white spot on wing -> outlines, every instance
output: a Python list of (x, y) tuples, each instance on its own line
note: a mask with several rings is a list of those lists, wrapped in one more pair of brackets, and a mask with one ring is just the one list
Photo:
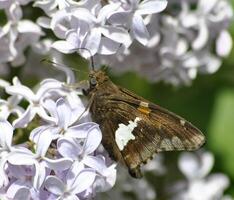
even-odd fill
[(181, 119), (180, 122), (180, 123), (183, 127), (185, 124), (185, 120)]
[(141, 120), (139, 117), (135, 117), (137, 118), (133, 121), (129, 121), (129, 124), (127, 125), (125, 125), (121, 123), (118, 128), (115, 133), (115, 139), (119, 149), (122, 151), (127, 144), (129, 140), (134, 140), (135, 138), (135, 137), (132, 133), (135, 127), (137, 127), (137, 122)]

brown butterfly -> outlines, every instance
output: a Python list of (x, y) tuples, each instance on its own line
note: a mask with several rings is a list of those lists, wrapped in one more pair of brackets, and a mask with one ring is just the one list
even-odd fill
[(152, 103), (137, 95), (125, 89), (114, 84), (107, 75), (103, 71), (99, 70), (98, 71), (92, 70), (89, 75), (89, 86), (87, 90), (84, 90), (84, 94), (90, 98), (90, 106), (89, 106), (92, 118), (95, 122), (99, 124), (103, 134), (102, 144), (109, 154), (115, 161), (119, 161), (127, 166), (132, 177), (138, 178), (142, 177), (140, 166), (152, 158), (155, 153), (166, 151), (178, 151), (185, 150), (189, 151), (198, 149), (205, 141), (204, 135), (195, 127), (190, 123), (173, 113)]

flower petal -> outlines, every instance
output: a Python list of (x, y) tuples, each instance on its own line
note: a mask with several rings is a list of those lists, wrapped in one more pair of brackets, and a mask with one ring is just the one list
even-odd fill
[(59, 52), (67, 54), (75, 52), (77, 50), (76, 47), (73, 46), (73, 45), (66, 41), (62, 40), (58, 41), (57, 41), (53, 43), (51, 47), (59, 51)]
[(71, 159), (76, 160), (78, 156), (82, 151), (82, 149), (80, 145), (77, 141), (72, 138), (60, 138), (57, 142), (57, 148), (60, 154), (64, 157), (71, 158)]
[(142, 15), (147, 15), (161, 12), (162, 11), (166, 8), (168, 3), (167, 0), (145, 0), (143, 1), (139, 4), (138, 9), (136, 12), (137, 14)]
[(66, 131), (66, 135), (67, 137), (78, 138), (86, 138), (88, 134), (88, 130), (93, 127), (97, 126), (97, 124), (93, 122), (86, 122), (84, 123), (67, 128), (69, 129)]
[(47, 190), (56, 195), (62, 195), (65, 191), (65, 186), (62, 181), (58, 178), (54, 176), (48, 176), (45, 181), (45, 184), (44, 184)]
[(133, 18), (132, 28), (131, 30), (133, 34), (133, 35), (137, 41), (144, 45), (147, 45), (148, 42), (150, 37), (149, 34), (149, 33), (144, 23), (143, 18), (139, 15), (135, 14)]
[(101, 43), (99, 48), (98, 53), (104, 55), (111, 55), (116, 53), (120, 47), (121, 46), (120, 44), (113, 41), (107, 38), (102, 37), (104, 38), (101, 39)]
[(128, 31), (127, 31), (124, 29), (118, 27), (108, 26), (103, 26), (101, 29), (102, 34), (106, 37), (114, 41), (119, 43), (123, 43), (125, 46), (129, 46), (131, 43), (132, 42), (130, 37)]
[(93, 183), (95, 179), (96, 175), (95, 171), (91, 169), (85, 169), (81, 171), (75, 178), (74, 182), (72, 186), (72, 193), (74, 194), (78, 194), (84, 191), (90, 187)]
[(228, 31), (224, 30), (219, 34), (218, 40), (217, 38), (216, 43), (216, 51), (218, 55), (222, 57), (226, 57), (230, 54), (232, 47), (233, 43), (232, 38)]
[(56, 160), (52, 159), (51, 159), (44, 157), (43, 159), (43, 163), (50, 169), (58, 171), (62, 171), (66, 170), (70, 168), (73, 162), (71, 159), (67, 158), (63, 158), (55, 159)]
[(198, 34), (197, 38), (193, 41), (192, 46), (193, 49), (195, 50), (199, 50), (203, 48), (207, 43), (209, 38), (209, 31), (207, 26), (204, 20), (202, 21), (197, 25), (199, 25)]
[(29, 105), (27, 108), (27, 109), (20, 117), (15, 120), (14, 120), (13, 124), (14, 128), (22, 128), (26, 126), (29, 122), (31, 122), (34, 117), (36, 113), (36, 110), (32, 107), (34, 106)]
[(8, 121), (4, 120), (0, 120), (0, 132), (1, 130), (0, 137), (0, 143), (1, 147), (6, 148), (10, 148), (12, 143), (13, 132), (13, 128), (11, 124)]
[(83, 52), (82, 55), (83, 56), (87, 58), (91, 56), (96, 54), (99, 48), (101, 40), (101, 33), (99, 28), (94, 28), (90, 31), (90, 35), (87, 38), (87, 40), (84, 45), (84, 47), (90, 51), (91, 55), (87, 51), (81, 51)]
[(84, 151), (86, 155), (87, 155), (94, 152), (100, 144), (102, 139), (102, 134), (100, 129), (98, 125), (94, 127), (93, 127), (89, 130), (88, 135), (86, 139), (86, 141), (84, 145)]
[(65, 131), (68, 127), (70, 122), (71, 116), (71, 109), (67, 101), (66, 102), (63, 98), (59, 98), (61, 99), (58, 99), (56, 103), (58, 118), (58, 126), (64, 129)]

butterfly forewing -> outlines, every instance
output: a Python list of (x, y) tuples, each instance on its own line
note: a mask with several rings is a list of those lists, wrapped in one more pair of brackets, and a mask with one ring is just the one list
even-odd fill
[(191, 124), (182, 118), (142, 98), (123, 88), (114, 85), (103, 72), (98, 71), (94, 74), (97, 79), (97, 85), (89, 94), (92, 98), (92, 102), (90, 110), (92, 115), (93, 120), (99, 124), (103, 134), (102, 144), (114, 160), (123, 162), (128, 167), (130, 174), (134, 177), (141, 177), (140, 169), (140, 165), (146, 163), (155, 153), (163, 151), (188, 150), (194, 150), (199, 148), (204, 142), (205, 138), (201, 132)]

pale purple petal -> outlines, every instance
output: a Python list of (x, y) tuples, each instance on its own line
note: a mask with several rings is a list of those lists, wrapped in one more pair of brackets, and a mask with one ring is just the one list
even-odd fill
[(97, 17), (99, 22), (105, 22), (108, 15), (113, 12), (122, 5), (119, 3), (114, 3), (112, 4), (108, 4), (101, 8), (101, 10), (99, 12), (98, 17)]
[(0, 188), (4, 186), (8, 185), (9, 182), (8, 177), (4, 169), (5, 169), (5, 164), (7, 163), (7, 159), (3, 157), (1, 158), (0, 167), (0, 178), (1, 176), (0, 183)]
[(180, 158), (179, 161), (179, 167), (182, 172), (188, 179), (192, 180), (198, 178), (202, 178), (208, 174), (212, 168), (214, 163), (214, 159), (212, 154), (207, 152), (198, 155), (191, 153), (183, 153)]
[(65, 39), (67, 31), (71, 28), (67, 25), (69, 25), (69, 20), (70, 14), (65, 10), (61, 10), (57, 12), (55, 12), (57, 13), (53, 15), (50, 26), (54, 33), (58, 38)]
[(225, 190), (229, 186), (230, 182), (227, 176), (223, 174), (213, 174), (209, 176), (207, 180), (207, 192), (213, 194), (211, 193), (217, 192), (217, 193), (219, 192), (220, 193)]
[(84, 123), (70, 127), (67, 129), (66, 134), (67, 137), (80, 138), (86, 138), (88, 134), (88, 130), (93, 127), (97, 126), (97, 124), (93, 122), (86, 122)]
[(20, 33), (24, 34), (25, 33), (30, 34), (28, 33), (38, 35), (43, 35), (43, 33), (40, 27), (36, 24), (29, 20), (22, 20), (18, 22), (18, 24), (17, 28), (19, 32)]
[(39, 17), (37, 20), (37, 24), (38, 24), (42, 27), (48, 29), (50, 28), (51, 19), (47, 17)]
[(14, 120), (13, 124), (14, 128), (21, 128), (25, 127), (28, 123), (32, 121), (32, 120), (36, 114), (36, 112), (32, 105), (29, 105), (26, 110), (20, 117), (15, 120)]
[(59, 117), (57, 116), (56, 105), (55, 101), (54, 101), (50, 99), (46, 99), (43, 103), (43, 107), (48, 111), (49, 111), (50, 115), (55, 118)]
[(63, 182), (58, 178), (54, 176), (48, 176), (45, 181), (45, 184), (44, 184), (47, 190), (54, 194), (58, 195), (62, 195), (65, 191), (65, 186)]
[(202, 49), (207, 43), (209, 38), (209, 31), (207, 26), (205, 22), (203, 21), (199, 23), (199, 27), (198, 34), (197, 38), (193, 41), (192, 45), (193, 49), (198, 50)]
[(38, 163), (40, 162), (35, 162), (35, 174), (33, 178), (33, 184), (34, 188), (39, 189), (40, 189), (40, 188), (42, 185), (46, 177), (46, 169), (42, 162)]
[(58, 126), (66, 130), (68, 127), (70, 123), (71, 115), (71, 110), (70, 106), (67, 101), (66, 102), (63, 98), (59, 98), (61, 99), (58, 99), (56, 103), (58, 119)]
[(23, 85), (16, 85), (12, 86), (6, 87), (6, 92), (9, 94), (14, 95), (18, 95), (23, 96), (26, 100), (30, 102), (36, 100), (36, 98), (34, 94), (31, 89)]
[(221, 61), (222, 60), (217, 57), (210, 55), (206, 55), (209, 56), (205, 59), (207, 59), (206, 61), (205, 72), (211, 73), (215, 73), (220, 67), (222, 63)]
[(102, 139), (102, 134), (100, 129), (98, 125), (95, 127), (93, 127), (89, 130), (84, 147), (84, 151), (86, 155), (93, 153), (97, 148), (100, 144)]
[(12, 183), (8, 189), (6, 195), (7, 193), (7, 197), (15, 200), (24, 200), (22, 199), (26, 200), (30, 199), (30, 190), (29, 190), (30, 188), (24, 185), (23, 184), (21, 181), (17, 181), (13, 183)]
[(101, 174), (102, 174), (103, 170), (107, 169), (106, 168), (105, 161), (103, 158), (104, 157), (98, 156), (88, 156), (83, 159), (84, 164), (96, 170)]
[(49, 123), (55, 124), (56, 123), (56, 119), (53, 117), (49, 116), (45, 110), (42, 106), (38, 106), (40, 107), (35, 107), (33, 108), (34, 112), (36, 112), (41, 118), (42, 119), (48, 122)]
[(129, 27), (130, 23), (131, 25), (132, 17), (132, 13), (129, 11), (117, 11), (115, 12), (114, 12), (109, 16), (107, 20), (110, 24), (121, 25), (123, 26), (124, 25), (128, 27)]
[(161, 12), (162, 11), (167, 7), (167, 2), (168, 4), (167, 0), (146, 0), (142, 1), (139, 5), (137, 10), (136, 13), (140, 15), (147, 15)]
[(48, 129), (46, 129), (37, 136), (40, 136), (36, 139), (38, 139), (36, 142), (37, 146), (36, 147), (36, 153), (39, 157), (39, 154), (42, 158), (43, 157), (45, 156), (48, 149), (53, 139), (53, 135), (51, 133)]
[(95, 179), (96, 175), (95, 171), (91, 169), (85, 169), (83, 170), (76, 176), (71, 189), (73, 194), (77, 194), (82, 192), (89, 188), (93, 183)]
[(210, 12), (211, 12), (211, 11), (217, 3), (219, 1), (217, 0), (211, 0), (207, 1), (199, 0), (198, 3), (198, 7), (202, 12), (206, 14)]
[(8, 121), (4, 120), (0, 120), (0, 132), (1, 130), (0, 137), (0, 143), (1, 147), (6, 148), (10, 148), (12, 143), (13, 132), (13, 128), (11, 124)]
[(71, 44), (73, 47), (73, 48), (77, 50), (78, 49), (81, 47), (81, 43), (82, 43), (81, 39), (77, 33), (76, 30), (71, 30), (67, 32), (66, 37), (67, 42)]
[(35, 159), (35, 155), (29, 150), (24, 148), (24, 149), (12, 151), (8, 156), (7, 158), (8, 162), (9, 162), (14, 165), (34, 165), (36, 161)]
[(226, 57), (230, 54), (232, 47), (233, 43), (232, 38), (229, 32), (225, 30), (223, 30), (219, 35), (219, 36), (216, 41), (216, 51), (218, 55), (222, 57)]
[(111, 55), (116, 53), (120, 47), (120, 44), (113, 41), (107, 38), (103, 37), (102, 36), (100, 46), (98, 52), (99, 54), (106, 55)]
[(72, 187), (73, 183), (74, 185), (74, 180), (79, 174), (82, 170), (86, 169), (85, 164), (84, 166), (83, 162), (79, 162), (77, 159), (76, 161), (74, 161), (72, 165), (69, 170), (68, 169), (65, 179), (66, 177), (66, 182), (68, 187)]
[(78, 141), (71, 138), (60, 138), (57, 142), (57, 148), (60, 154), (64, 157), (66, 157), (71, 158), (75, 160), (77, 159), (79, 154), (82, 152), (82, 148), (78, 142)]
[[(87, 40), (84, 46), (85, 48), (90, 50), (91, 54), (91, 55), (95, 55), (98, 51), (100, 45), (101, 39), (101, 33), (99, 28), (93, 28), (90, 33), (90, 34), (87, 38)], [(83, 51), (85, 52), (81, 55), (87, 55), (84, 57), (90, 57), (90, 55), (87, 51)]]
[(131, 44), (131, 39), (129, 35), (128, 31), (127, 31), (124, 29), (118, 27), (108, 26), (103, 26), (101, 29), (102, 34), (106, 37), (111, 39), (112, 40), (116, 42), (125, 44), (125, 46), (129, 46), (130, 42)]
[(147, 29), (144, 23), (143, 19), (140, 15), (136, 15), (136, 13), (133, 18), (132, 26), (132, 30), (131, 30), (133, 34), (133, 35), (137, 41), (144, 45), (148, 45), (147, 44), (149, 40), (149, 34)]
[(41, 133), (45, 131), (45, 130), (49, 128), (49, 126), (45, 125), (46, 126), (41, 126), (36, 128), (31, 131), (29, 139), (34, 142), (37, 143), (37, 142), (39, 138)]
[(73, 45), (66, 41), (60, 40), (61, 41), (57, 41), (53, 43), (51, 47), (57, 50), (62, 53), (65, 53), (66, 54), (75, 52), (77, 50), (76, 47), (73, 46)]
[(50, 169), (52, 169), (58, 171), (62, 171), (66, 170), (70, 168), (73, 162), (71, 159), (67, 158), (63, 158), (55, 159), (55, 160), (44, 157), (43, 159), (43, 163)]

